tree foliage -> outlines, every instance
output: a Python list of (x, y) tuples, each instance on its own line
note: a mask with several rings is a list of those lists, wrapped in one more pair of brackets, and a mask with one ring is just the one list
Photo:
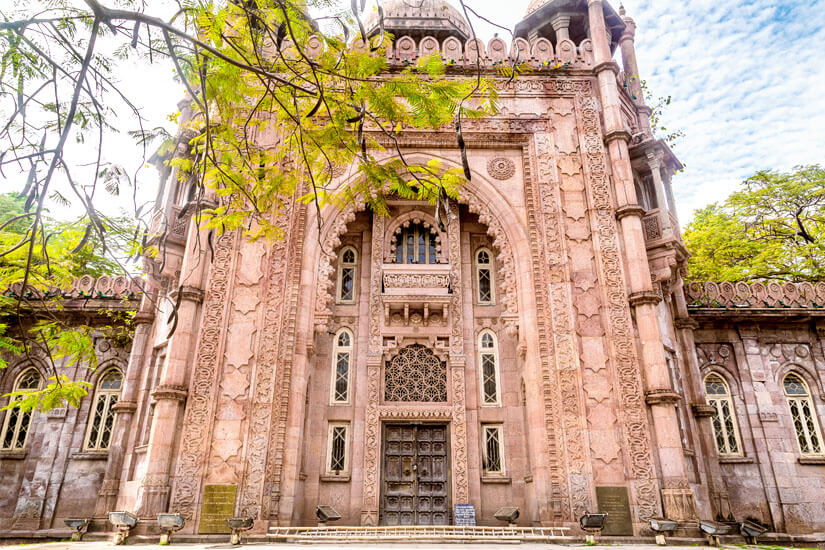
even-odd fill
[[(108, 162), (101, 154), (105, 136), (125, 129), (113, 125), (119, 110), (129, 112), (138, 127), (127, 129), (148, 161), (148, 148), (159, 139), (175, 146), (168, 168), (191, 199), (199, 224), (209, 232), (204, 248), (224, 231), (242, 230), (248, 238), (279, 238), (278, 214), (295, 198), (313, 204), (318, 214), (324, 205), (360, 200), (381, 215), (388, 195), (429, 200), (442, 220), (470, 173), (461, 132), (462, 120), (497, 112), (497, 94), (493, 81), (482, 76), (480, 68), (466, 76), (451, 74), (437, 53), (401, 69), (388, 67), (386, 53), (393, 37), (385, 33), (379, 4), (375, 36), (368, 36), (364, 24), (364, 3), (353, 0), (349, 14), (309, 18), (309, 10), (329, 9), (328, 0), (229, 0), (175, 0), (174, 16), (165, 20), (145, 13), (145, 6), (133, 0), (98, 1), (44, 0), (38, 4), (17, 0), (0, 11), (0, 175), (23, 174), (26, 181), (16, 190), (23, 206), (11, 199), (12, 220), (0, 234), (1, 288), (18, 283), (39, 298), (31, 304), (27, 292), (3, 297), (2, 314), (18, 326), (1, 337), (0, 344), (8, 350), (35, 356), (51, 365), (52, 376), (44, 394), (23, 402), (49, 408), (62, 400), (74, 404), (86, 389), (59, 373), (60, 360), (94, 362), (91, 334), (107, 327), (76, 327), (55, 314), (27, 325), (27, 312), (60, 310), (59, 297), (48, 296), (50, 287), (62, 285), (80, 269), (128, 271), (117, 251), (134, 258), (163, 255), (167, 222), (153, 235), (149, 220), (156, 212), (137, 200), (138, 177)], [(132, 61), (169, 64), (187, 91), (182, 111), (171, 116), (181, 125), (175, 142), (163, 130), (146, 128), (138, 106), (116, 80), (119, 65)], [(463, 169), (446, 169), (435, 160), (416, 164), (407, 161), (398, 138), (402, 131), (453, 130), (464, 162)], [(102, 213), (101, 202), (128, 196), (129, 190), (138, 226), (135, 232)], [(49, 203), (78, 214), (58, 223), (47, 217)], [(333, 172), (342, 168), (355, 175), (345, 186), (334, 181)]]
[(818, 165), (796, 167), (793, 172), (760, 171), (744, 181), (740, 189), (732, 194), (723, 204), (715, 203), (697, 211), (693, 221), (684, 229), (684, 241), (691, 254), (688, 266), (690, 280), (737, 281), (765, 280), (812, 281), (825, 279), (825, 169)]

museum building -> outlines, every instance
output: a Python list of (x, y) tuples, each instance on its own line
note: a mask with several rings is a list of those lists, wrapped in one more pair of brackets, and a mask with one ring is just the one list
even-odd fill
[[(130, 349), (99, 338), (100, 366), (94, 373), (79, 365), (66, 366), (68, 376), (84, 377), (94, 386), (80, 407), (33, 414), (3, 410), (0, 456), (0, 526), (4, 537), (59, 533), (67, 517), (90, 517), (105, 531), (108, 511), (127, 510), (142, 519), (138, 531), (152, 534), (156, 514), (170, 510), (186, 517), (185, 534), (226, 533), (225, 517), (251, 516), (260, 535), (272, 527), (316, 524), (316, 506), (330, 505), (342, 515), (339, 525), (450, 525), (458, 505), (472, 505), (478, 525), (499, 525), (493, 514), (502, 506), (519, 507), (519, 526), (573, 526), (586, 511), (609, 511), (606, 534), (641, 536), (650, 517), (666, 517), (690, 526), (700, 519), (749, 519), (781, 534), (825, 533), (825, 442), (825, 283), (683, 283), (687, 256), (674, 206), (671, 178), (681, 165), (664, 142), (653, 136), (636, 66), (634, 21), (602, 0), (534, 0), (510, 44), (497, 36), (483, 45), (456, 8), (440, 0), (385, 3), (385, 27), (397, 37), (389, 54), (390, 71), (438, 50), (451, 62), (451, 75), (480, 69), (494, 75), (497, 63), (523, 62), (532, 69), (514, 80), (500, 79), (501, 111), (496, 116), (464, 122), (471, 179), (441, 225), (429, 203), (388, 196), (389, 216), (375, 215), (361, 204), (324, 208), (318, 221), (315, 210), (295, 199), (273, 221), (283, 229), (283, 240), (251, 241), (232, 231), (218, 237), (212, 249), (194, 245), (199, 238), (190, 191), (171, 167), (163, 166), (153, 229), (165, 232), (165, 257), (148, 263)], [(462, 166), (455, 135), (445, 132), (402, 132), (399, 138), (408, 160)], [(65, 297), (76, 315), (115, 303), (136, 284), (120, 279), (84, 277)], [(1, 391), (41, 388), (47, 372), (38, 364), (17, 357), (2, 374)], [(356, 167), (340, 166), (333, 175), (340, 186), (358, 177)], [(188, 137), (182, 131), (175, 154), (188, 154)]]

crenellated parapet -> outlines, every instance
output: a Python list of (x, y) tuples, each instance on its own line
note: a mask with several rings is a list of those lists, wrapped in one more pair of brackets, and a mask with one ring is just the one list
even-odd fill
[(688, 307), (692, 309), (781, 309), (802, 309), (819, 310), (825, 315), (825, 282), (770, 282), (766, 283), (760, 282), (694, 282), (687, 285), (685, 291)]
[(56, 298), (60, 298), (65, 301), (79, 300), (138, 301), (142, 292), (142, 280), (137, 278), (125, 276), (117, 276), (113, 277), (105, 275), (97, 277), (88, 274), (72, 279), (71, 284), (63, 288), (55, 286), (45, 291), (29, 286), (26, 292), (22, 291), (22, 283), (17, 283), (11, 286), (4, 294), (11, 297), (22, 297), (30, 303), (35, 306), (38, 300), (48, 300)]
[(499, 37), (494, 37), (485, 44), (481, 39), (471, 39), (464, 42), (455, 37), (449, 37), (441, 41), (428, 35), (417, 41), (409, 36), (400, 36), (386, 52), (391, 65), (398, 66), (412, 65), (420, 58), (439, 53), (448, 66), (459, 66), (466, 67), (479, 65), (484, 68), (491, 69), (501, 65), (517, 65), (539, 71), (548, 71), (563, 68), (575, 68), (588, 69), (594, 66), (594, 58), (591, 39), (584, 39), (577, 44), (569, 39), (559, 40), (555, 45), (545, 38), (540, 38), (530, 41), (523, 38), (517, 38), (510, 43)]
[[(577, 43), (569, 39), (558, 40), (555, 44), (546, 38), (539, 38), (529, 41), (523, 38), (517, 38), (510, 43), (499, 37), (492, 38), (486, 44), (479, 38), (463, 41), (453, 35), (440, 40), (434, 35), (425, 35), (418, 40), (409, 35), (400, 35), (386, 50), (388, 62), (393, 67), (404, 67), (415, 64), (418, 59), (438, 53), (449, 67), (473, 67), (480, 66), (484, 69), (493, 70), (502, 65), (511, 65), (515, 63), (523, 69), (541, 72), (563, 69), (591, 69), (594, 65), (594, 54), (591, 40), (587, 37)], [(302, 50), (311, 59), (322, 52), (323, 42), (311, 36)], [(288, 51), (292, 46), (287, 39), (281, 49)], [(352, 47), (356, 49), (365, 47), (359, 39)], [(377, 43), (378, 39), (372, 38), (372, 44)]]

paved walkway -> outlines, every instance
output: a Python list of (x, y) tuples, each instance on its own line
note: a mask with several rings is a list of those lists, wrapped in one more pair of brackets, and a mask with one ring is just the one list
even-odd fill
[[(524, 543), (491, 544), (398, 544), (374, 543), (376, 544), (346, 544), (347, 550), (374, 550), (386, 548), (390, 550), (513, 550), (514, 544), (520, 550), (564, 550), (594, 548), (581, 543), (559, 544)], [(282, 543), (247, 543), (238, 548), (227, 544), (208, 544), (174, 543), (170, 545), (181, 550), (224, 550), (235, 549), (262, 550), (267, 547), (276, 550), (341, 550), (343, 544), (326, 544), (322, 543), (306, 544)], [(126, 550), (131, 547), (137, 550), (159, 550), (158, 544), (131, 544), (119, 547), (107, 542), (93, 541), (91, 542), (63, 542), (14, 545), (14, 548), (22, 550), (29, 548), (40, 550)], [(620, 549), (660, 550), (664, 548), (651, 544), (601, 544), (597, 547)], [(751, 548), (755, 550), (779, 550), (785, 547), (767, 545), (747, 546), (746, 545), (725, 545), (721, 548), (732, 550), (740, 550), (744, 548)], [(709, 549), (714, 547), (696, 545), (686, 546), (675, 546), (667, 545), (666, 550), (697, 550), (702, 548)]]

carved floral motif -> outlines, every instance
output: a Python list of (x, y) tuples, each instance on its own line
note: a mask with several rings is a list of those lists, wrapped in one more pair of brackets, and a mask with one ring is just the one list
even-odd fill
[(487, 164), (487, 171), (490, 176), (498, 180), (508, 180), (515, 174), (515, 165), (513, 161), (505, 157), (498, 157), (489, 160)]
[(591, 206), (595, 212), (595, 222), (599, 245), (597, 258), (603, 277), (606, 293), (605, 313), (618, 376), (618, 391), (623, 414), (624, 446), (629, 456), (635, 494), (640, 520), (656, 516), (659, 512), (656, 476), (653, 464), (648, 422), (635, 345), (635, 339), (625, 287), (621, 253), (619, 249), (618, 234), (612, 204), (597, 100), (588, 94), (582, 94), (577, 97), (576, 110), (583, 129), (582, 141), (584, 166), (588, 179), (587, 188)]
[(744, 308), (783, 307), (812, 308), (822, 308), (825, 304), (825, 282), (780, 283), (776, 282), (763, 283), (727, 282), (718, 283), (714, 282), (692, 282), (685, 289), (685, 295), (690, 307), (705, 308), (719, 308), (723, 307)]
[(445, 288), (449, 286), (450, 279), (449, 275), (431, 274), (394, 274), (384, 273), (383, 278), (385, 288)]
[(198, 339), (199, 344), (196, 356), (192, 381), (184, 418), (183, 430), (169, 509), (182, 515), (190, 521), (194, 515), (195, 504), (199, 499), (200, 484), (213, 415), (214, 391), (219, 363), (218, 351), (222, 344), (223, 328), (228, 306), (228, 285), (236, 239), (236, 233), (228, 232), (220, 236), (216, 244), (214, 258), (211, 268), (209, 285), (203, 307), (202, 325)]
[(555, 179), (551, 166), (555, 164), (553, 144), (550, 135), (535, 135), (536, 143), (536, 152), (539, 162), (538, 194), (541, 200), (541, 217), (543, 221), (548, 265), (553, 267), (545, 279), (550, 290), (549, 301), (553, 322), (553, 338), (558, 381), (561, 397), (561, 425), (564, 431), (568, 458), (568, 479), (573, 517), (578, 517), (588, 510), (589, 492), (587, 478), (589, 474), (589, 460), (584, 421), (583, 406), (580, 402), (579, 391), (581, 384), (579, 375), (580, 365), (573, 317), (570, 277), (560, 222), (560, 206), (559, 187), (553, 184)]

